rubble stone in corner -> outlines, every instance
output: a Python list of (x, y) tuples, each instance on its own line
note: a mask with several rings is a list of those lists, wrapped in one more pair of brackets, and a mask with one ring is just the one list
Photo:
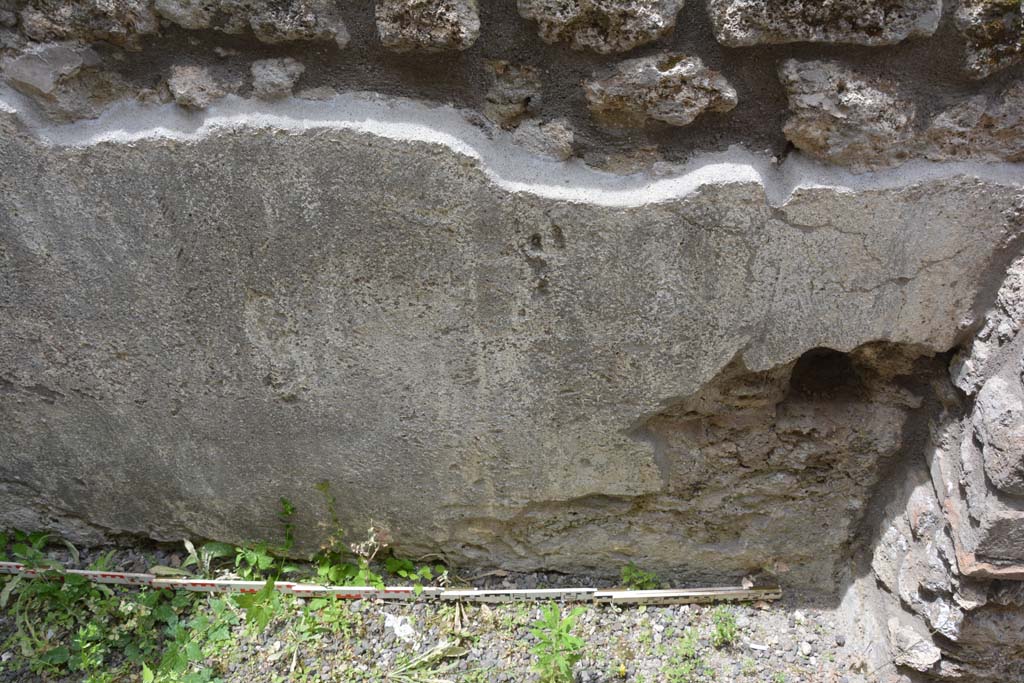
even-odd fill
[[(1020, 334), (1024, 297), (1024, 260), (1021, 256), (1010, 266), (993, 308), (971, 346), (954, 361), (952, 371), (954, 382), (975, 400), (971, 414), (965, 422), (963, 434), (955, 446), (938, 451), (937, 487), (944, 495), (943, 505), (948, 515), (960, 573), (979, 578), (1002, 578), (1024, 580), (1024, 418), (1024, 335)], [(1004, 214), (1009, 226), (1020, 229), (1022, 205)]]
[(524, 18), (537, 21), (539, 35), (546, 43), (567, 42), (574, 50), (590, 49), (603, 54), (623, 52), (654, 41), (667, 34), (674, 28), (677, 15), (684, 5), (683, 0), (518, 0), (518, 11)]
[(341, 48), (346, 47), (350, 38), (347, 28), (331, 0), (284, 0), (280, 2), (233, 0), (155, 0), (155, 10), (163, 18), (186, 29), (211, 29), (230, 34), (240, 34), (251, 31), (260, 42), (275, 43), (294, 41), (333, 41)]
[(1017, 80), (995, 97), (979, 95), (957, 105), (934, 117), (923, 134), (924, 155), (933, 160), (941, 161), (967, 158), (989, 161), (1002, 161), (1017, 162), (1024, 161), (1024, 80)]
[(1018, 0), (959, 0), (955, 14), (955, 23), (966, 42), (966, 69), (973, 78), (983, 78), (1024, 60), (1024, 5)]
[(513, 128), (525, 117), (534, 115), (540, 110), (542, 83), (537, 69), (529, 66), (515, 65), (503, 60), (494, 60), (487, 63), (491, 73), (492, 83), (485, 96), (484, 113), (491, 120), (505, 128)]
[(977, 438), (983, 445), (983, 457), (985, 474), (994, 487), (1006, 494), (1024, 497), (1024, 386), (1018, 378), (1012, 377), (995, 376), (986, 383), (977, 398), (974, 427)]
[(722, 75), (706, 67), (699, 58), (675, 54), (662, 54), (620, 62), (611, 72), (584, 83), (585, 93), (591, 113), (605, 126), (639, 126), (651, 119), (675, 126), (686, 126), (704, 111), (727, 112), (737, 105), (737, 92)]
[(869, 45), (886, 45), (898, 43), (909, 37), (929, 36), (935, 32), (942, 13), (942, 0), (793, 0), (709, 0), (708, 9), (716, 38), (721, 43), (731, 47), (796, 42), (824, 42)]
[(123, 80), (115, 74), (99, 70), (100, 59), (94, 50), (76, 43), (48, 43), (32, 46), (22, 53), (9, 56), (0, 61), (0, 70), (13, 87), (33, 100), (53, 119), (62, 121), (97, 117), (106, 104), (127, 94), (127, 87)]
[(894, 660), (897, 665), (908, 667), (921, 672), (928, 672), (941, 660), (941, 652), (928, 636), (919, 633), (908, 625), (901, 623), (899, 618), (893, 617), (888, 620), (890, 643), (894, 650)]
[(291, 95), (294, 85), (305, 70), (305, 66), (293, 58), (288, 57), (255, 61), (250, 68), (253, 80), (253, 91), (256, 96), (262, 99), (275, 99)]
[[(1024, 327), (1024, 258), (1020, 258), (1011, 266), (997, 295), (995, 305), (969, 347), (961, 350), (951, 364), (951, 379), (958, 388), (970, 395), (976, 394), (989, 376), (1005, 363), (1007, 354), (1011, 351), (1018, 332)], [(1024, 197), (1021, 197), (1019, 205), (1010, 212), (1017, 215), (1008, 218), (1024, 224)], [(1024, 376), (1024, 366), (1020, 369)]]
[[(879, 603), (889, 618), (888, 638), (893, 659), (898, 666), (927, 673), (932, 681), (1024, 681), (1024, 661), (1015, 655), (1024, 645), (1024, 491), (1024, 337), (1019, 332), (1024, 321), (1024, 257), (1019, 257), (1009, 268), (984, 325), (951, 366), (952, 381), (967, 394), (963, 406), (971, 409), (965, 418), (959, 401), (963, 396), (940, 384), (949, 410), (933, 423), (928, 474), (910, 475), (922, 480), (910, 494), (894, 497), (887, 524), (873, 550), (872, 569), (880, 588), (891, 595)], [(1021, 235), (1024, 198), (1017, 197), (1003, 213), (1003, 228), (1009, 234)]]
[(815, 158), (860, 170), (893, 165), (907, 158), (913, 141), (915, 110), (913, 103), (898, 96), (895, 84), (881, 79), (860, 75), (835, 62), (786, 60), (780, 68), (780, 79), (787, 92), (792, 117), (784, 125), (784, 134), (797, 148)]
[(228, 92), (206, 67), (190, 65), (174, 65), (167, 85), (176, 103), (190, 109), (204, 109), (217, 100), (225, 96)]
[(1019, 658), (1005, 655), (1019, 650), (1024, 641), (1024, 582), (971, 579), (961, 573), (950, 539), (950, 528), (931, 479), (916, 486), (904, 504), (901, 497), (892, 502), (894, 508), (906, 505), (889, 523), (874, 549), (872, 566), (880, 587), (894, 598), (880, 603), (888, 617), (887, 637), (894, 662), (898, 665), (931, 674), (929, 680), (982, 681), (1018, 681), (1024, 673), (1024, 664)]
[(476, 0), (378, 0), (376, 7), (376, 22), (378, 34), (383, 45), (390, 50), (397, 52), (419, 51), (426, 52), (461, 51), (471, 47), (479, 37), (480, 23)]

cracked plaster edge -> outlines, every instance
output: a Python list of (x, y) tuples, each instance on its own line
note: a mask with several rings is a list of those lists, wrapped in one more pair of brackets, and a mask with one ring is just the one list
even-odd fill
[(1002, 185), (1024, 186), (1024, 164), (1005, 162), (938, 162), (912, 159), (899, 167), (858, 174), (814, 161), (797, 153), (776, 164), (770, 157), (735, 146), (723, 152), (700, 152), (685, 164), (661, 164), (657, 173), (647, 172), (623, 175), (598, 170), (577, 159), (558, 161), (540, 157), (511, 142), (511, 135), (499, 130), (493, 136), (468, 121), (465, 112), (452, 107), (361, 92), (343, 93), (324, 101), (293, 98), (271, 102), (228, 96), (203, 111), (188, 111), (174, 104), (146, 105), (133, 101), (116, 102), (97, 118), (58, 125), (43, 118), (27, 98), (0, 84), (0, 114), (14, 117), (41, 143), (56, 147), (82, 148), (110, 143), (127, 145), (150, 140), (198, 141), (226, 132), (242, 130), (274, 130), (297, 134), (320, 130), (344, 130), (399, 141), (437, 145), (474, 160), (491, 182), (507, 192), (531, 194), (545, 199), (613, 208), (633, 208), (685, 198), (707, 185), (751, 183), (762, 187), (769, 205), (782, 208), (800, 190), (828, 190), (851, 193), (907, 187), (923, 182), (954, 177), (972, 177)]

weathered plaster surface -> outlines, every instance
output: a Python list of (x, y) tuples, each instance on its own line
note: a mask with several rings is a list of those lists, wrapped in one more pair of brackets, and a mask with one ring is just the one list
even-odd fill
[[(229, 99), (203, 113), (125, 105), (92, 122), (52, 126), (17, 113), (19, 102), (9, 95), (3, 120), (2, 230), (4, 335), (0, 341), (3, 420), (1, 480), (35, 491), (38, 509), (68, 509), (95, 526), (171, 539), (188, 535), (240, 540), (273, 533), (273, 504), (282, 495), (299, 502), (307, 521), (325, 513), (312, 487), (325, 479), (342, 502), (346, 528), (382, 525), (410, 552), (440, 551), (455, 561), (529, 567), (614, 569), (627, 557), (679, 572), (738, 572), (763, 567), (803, 586), (833, 573), (835, 557), (789, 564), (777, 541), (759, 543), (756, 523), (723, 507), (721, 545), (683, 532), (670, 521), (693, 513), (708, 502), (674, 490), (668, 472), (687, 468), (686, 446), (661, 454), (644, 427), (737, 362), (754, 372), (783, 367), (817, 346), (846, 351), (877, 340), (945, 352), (972, 323), (977, 298), (1002, 271), (1001, 253), (1022, 228), (1011, 213), (1021, 200), (1021, 168), (1010, 164), (911, 164), (861, 177), (794, 159), (778, 168), (741, 150), (700, 160), (664, 175), (622, 177), (529, 156), (479, 135), (452, 110), (354, 95), (323, 102), (258, 103)], [(870, 459), (897, 457), (908, 403), (890, 421), (895, 431)], [(828, 496), (796, 489), (790, 508), (811, 517)], [(565, 528), (567, 509), (582, 505), (591, 525), (577, 536)], [(851, 504), (863, 505), (875, 465)]]

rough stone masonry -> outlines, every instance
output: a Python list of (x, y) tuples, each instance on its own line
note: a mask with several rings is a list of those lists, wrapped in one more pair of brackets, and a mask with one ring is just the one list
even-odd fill
[(345, 530), (385, 529), (405, 556), (433, 554), (460, 565), (612, 573), (629, 561), (683, 581), (724, 581), (755, 573), (796, 592), (834, 598), (873, 667), (894, 680), (1024, 680), (1024, 179), (1024, 10), (1019, 0), (387, 0), (355, 4), (326, 0), (0, 0), (0, 526), (55, 529), (76, 539), (130, 536), (257, 541), (275, 537), (278, 498), (298, 503), (299, 551), (314, 550), (332, 530), (320, 488), (326, 482)]

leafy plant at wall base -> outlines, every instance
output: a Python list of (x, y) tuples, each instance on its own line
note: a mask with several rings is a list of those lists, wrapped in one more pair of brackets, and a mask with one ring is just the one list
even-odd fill
[(270, 553), (266, 543), (259, 543), (250, 548), (236, 547), (235, 567), (237, 574), (244, 580), (252, 581), (261, 579), (263, 574), (273, 566), (275, 558)]
[[(295, 512), (295, 507), (289, 500), (281, 497), (279, 519), (284, 526), (285, 542), (281, 548), (271, 549), (268, 543), (262, 542), (250, 547), (236, 547), (235, 567), (238, 574), (245, 580), (263, 580), (265, 572), (273, 566), (280, 556), (286, 555), (292, 548), (294, 544), (294, 524), (290, 521)], [(278, 564), (276, 575), (278, 579), (282, 573), (295, 570), (295, 568), (285, 564), (283, 558)]]
[(236, 549), (227, 543), (210, 542), (203, 545), (197, 550), (190, 540), (185, 539), (184, 544), (188, 553), (186, 560), (182, 563), (182, 567), (197, 566), (204, 576), (212, 577), (212, 566), (215, 560), (229, 558), (236, 554)]
[(357, 559), (358, 564), (350, 562), (340, 561), (334, 553), (327, 555), (323, 555), (317, 558), (317, 578), (321, 583), (329, 585), (370, 586), (381, 589), (385, 585), (382, 577), (371, 569), (368, 562), (362, 558)]
[(49, 538), (48, 534), (41, 532), (26, 534), (16, 530), (14, 541), (11, 545), (10, 550), (15, 561), (19, 562), (32, 569), (62, 569), (60, 564), (47, 558), (43, 550)]
[(385, 587), (382, 576), (372, 571), (367, 560), (359, 557), (357, 570), (354, 579), (354, 585), (361, 586), (371, 586), (381, 590)]
[(621, 573), (622, 582), (628, 588), (635, 590), (652, 590), (657, 589), (660, 583), (658, 578), (654, 573), (643, 570), (631, 562), (622, 568)]
[[(107, 613), (113, 609), (112, 590), (106, 586), (93, 584), (83, 577), (75, 575), (63, 575), (58, 569), (49, 569), (34, 577), (16, 576), (7, 583), (0, 595), (0, 610), (6, 610), (9, 603), (16, 627), (15, 639), (23, 656), (34, 660), (38, 671), (65, 664), (71, 659), (71, 650), (66, 646), (60, 645), (64, 635), (72, 634), (88, 624), (90, 618), (106, 618)], [(90, 614), (86, 608), (91, 606), (98, 614)]]
[(542, 683), (571, 683), (573, 679), (572, 668), (581, 658), (584, 641), (571, 633), (580, 614), (584, 612), (583, 608), (576, 607), (564, 618), (557, 604), (550, 603), (542, 609), (541, 618), (533, 623), (531, 633), (538, 639), (538, 643), (531, 648), (531, 653), (538, 657), (534, 669), (539, 675)]
[(344, 533), (337, 514), (336, 499), (330, 491), (329, 481), (322, 481), (314, 487), (323, 495), (330, 520), (330, 532), (327, 539), (321, 546), (321, 551), (312, 559), (317, 567), (317, 579), (321, 584), (335, 585), (369, 586), (384, 588), (383, 578), (371, 569), (370, 562), (383, 545), (377, 542), (374, 528), (369, 529), (367, 542), (350, 548), (344, 542)]
[(111, 550), (106, 553), (97, 556), (95, 560), (92, 561), (88, 567), (89, 570), (96, 571), (110, 571), (113, 567), (113, 558), (116, 552), (115, 550)]
[(385, 562), (386, 569), (390, 573), (413, 582), (413, 588), (416, 595), (421, 595), (423, 588), (423, 582), (429, 582), (434, 580), (435, 576), (442, 576), (446, 570), (441, 564), (433, 567), (426, 565), (416, 568), (411, 560), (389, 557)]

